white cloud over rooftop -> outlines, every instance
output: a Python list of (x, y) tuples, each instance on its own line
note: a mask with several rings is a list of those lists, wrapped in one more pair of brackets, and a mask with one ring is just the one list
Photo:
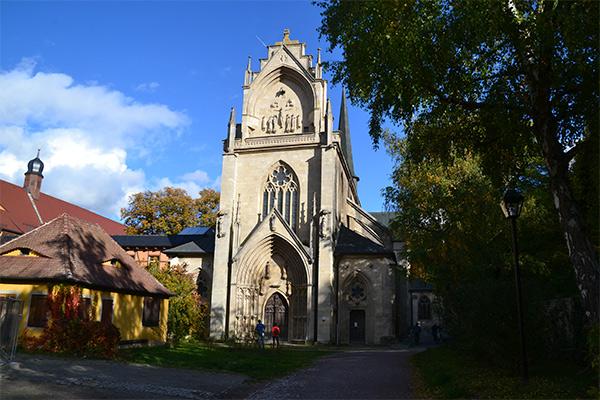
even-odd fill
[[(80, 84), (65, 73), (36, 71), (36, 61), (27, 57), (11, 71), (0, 71), (0, 178), (21, 186), (28, 161), (34, 157), (38, 148), (42, 148), (40, 156), (45, 165), (42, 192), (113, 218), (118, 217), (120, 208), (126, 206), (128, 196), (139, 191), (157, 189), (147, 181), (172, 183), (160, 177), (147, 177), (142, 168), (133, 166), (144, 162), (149, 163), (153, 154), (160, 150), (162, 143), (175, 139), (192, 123), (184, 112), (173, 110), (166, 105), (141, 103), (117, 90), (95, 83)], [(201, 185), (213, 182), (204, 171), (198, 170), (188, 173), (182, 172), (181, 179), (174, 185), (195, 190)], [(153, 81), (139, 90), (152, 90), (159, 86)]]

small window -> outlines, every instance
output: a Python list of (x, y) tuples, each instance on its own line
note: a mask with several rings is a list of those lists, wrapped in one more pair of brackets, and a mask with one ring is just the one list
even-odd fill
[(419, 320), (427, 320), (431, 319), (431, 303), (429, 299), (426, 295), (422, 295), (419, 300), (418, 307), (418, 316)]
[(112, 323), (113, 319), (113, 299), (109, 298), (102, 299), (101, 313), (101, 317), (100, 322), (107, 323)]
[(85, 298), (81, 298), (80, 301), (78, 311), (78, 318), (83, 321), (89, 321), (90, 317), (91, 299), (86, 297)]
[(32, 294), (30, 300), (28, 322), (28, 327), (43, 328), (47, 320), (47, 300), (48, 296), (45, 294)]
[(159, 326), (160, 318), (160, 310), (161, 298), (144, 297), (142, 326), (151, 327), (155, 327)]
[(112, 266), (118, 268), (122, 268), (123, 266), (121, 262), (117, 259), (112, 259), (104, 262), (103, 261), (103, 265)]
[(359, 279), (355, 280), (350, 290), (350, 299), (353, 301), (361, 301), (366, 299), (366, 289), (364, 285)]

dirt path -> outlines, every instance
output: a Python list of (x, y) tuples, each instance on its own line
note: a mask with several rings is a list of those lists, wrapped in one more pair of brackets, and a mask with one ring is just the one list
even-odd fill
[(386, 350), (367, 349), (363, 350), (352, 350), (319, 359), (313, 366), (302, 369), (289, 376), (265, 383), (264, 387), (247, 394), (244, 398), (251, 399), (402, 399), (411, 399), (411, 372), (408, 359), (411, 355), (420, 350)]
[(409, 356), (420, 350), (371, 348), (373, 349), (353, 349), (319, 359), (313, 366), (302, 369), (288, 376), (271, 381), (255, 383), (250, 382), (245, 376), (121, 363), (109, 361), (48, 357), (33, 355), (18, 355), (16, 363), (0, 366), (0, 399), (203, 399), (219, 398), (244, 399), (402, 399), (411, 397)]

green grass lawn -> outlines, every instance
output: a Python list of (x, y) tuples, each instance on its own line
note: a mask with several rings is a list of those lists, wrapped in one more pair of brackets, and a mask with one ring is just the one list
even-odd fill
[(443, 399), (456, 398), (500, 399), (571, 399), (598, 398), (589, 391), (593, 386), (598, 387), (598, 376), (592, 370), (585, 370), (582, 366), (560, 363), (540, 363), (531, 365), (529, 369), (529, 380), (530, 386), (521, 386), (521, 375), (511, 375), (511, 371), (502, 371), (485, 366), (478, 362), (461, 355), (449, 347), (436, 347), (415, 355), (411, 360), (415, 373), (415, 398)]
[(216, 345), (209, 348), (194, 344), (184, 344), (175, 349), (169, 349), (162, 347), (146, 347), (123, 350), (120, 359), (127, 362), (147, 364), (166, 367), (194, 369), (217, 372), (228, 372), (242, 374), (256, 380), (277, 378), (288, 374), (299, 368), (311, 365), (316, 358), (333, 353), (328, 349), (321, 349), (314, 346), (282, 346), (279, 350), (268, 347), (264, 349), (243, 347), (230, 347), (222, 345)]

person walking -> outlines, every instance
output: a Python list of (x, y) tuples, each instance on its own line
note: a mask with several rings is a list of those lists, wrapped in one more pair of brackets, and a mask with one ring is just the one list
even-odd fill
[(277, 343), (277, 347), (279, 347), (279, 343), (280, 329), (277, 325), (277, 323), (274, 323), (273, 330), (272, 328), (273, 347), (275, 347), (275, 343)]
[(255, 332), (257, 333), (258, 337), (258, 344), (259, 348), (263, 348), (265, 347), (264, 343), (265, 325), (261, 323), (263, 322), (259, 319), (257, 324), (255, 328)]
[(421, 329), (418, 323), (418, 321), (414, 326), (412, 330), (413, 336), (414, 334), (414, 344), (418, 346), (420, 342), (420, 337)]
[(439, 327), (436, 322), (434, 324), (431, 329), (431, 332), (433, 337), (434, 343), (438, 344), (440, 342), (439, 333)]

